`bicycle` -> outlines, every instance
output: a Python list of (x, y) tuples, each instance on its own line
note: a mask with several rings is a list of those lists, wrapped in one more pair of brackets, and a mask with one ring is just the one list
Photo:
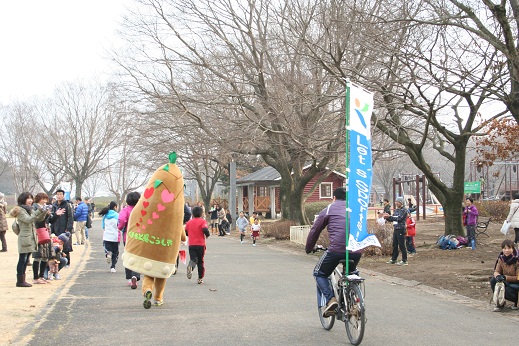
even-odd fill
[[(318, 312), (321, 323), (324, 329), (328, 331), (332, 329), (336, 318), (345, 323), (345, 327), (349, 341), (353, 345), (359, 345), (362, 341), (365, 329), (366, 319), (365, 314), (364, 291), (364, 279), (357, 275), (358, 271), (345, 276), (346, 264), (346, 259), (339, 261), (342, 266), (342, 270), (337, 266), (332, 274), (328, 278), (338, 303), (335, 313), (323, 317), (323, 312), (326, 305), (326, 299), (317, 287), (318, 299)], [(318, 247), (313, 252), (322, 251), (326, 251), (326, 248)], [(353, 265), (353, 260), (349, 260), (349, 266)]]

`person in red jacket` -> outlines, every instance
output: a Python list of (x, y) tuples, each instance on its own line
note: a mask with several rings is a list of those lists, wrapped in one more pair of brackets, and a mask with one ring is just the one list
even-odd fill
[(408, 213), (406, 221), (406, 243), (407, 253), (408, 251), (409, 255), (413, 255), (417, 253), (416, 252), (414, 237), (416, 234), (416, 222), (412, 217), (411, 213), (408, 209)]
[(192, 214), (193, 218), (186, 223), (185, 228), (186, 235), (188, 236), (188, 245), (190, 260), (187, 269), (187, 278), (191, 279), (194, 268), (198, 265), (198, 284), (202, 284), (205, 273), (204, 259), (206, 247), (206, 240), (210, 235), (206, 220), (202, 217), (203, 213), (202, 208), (197, 206), (192, 209)]

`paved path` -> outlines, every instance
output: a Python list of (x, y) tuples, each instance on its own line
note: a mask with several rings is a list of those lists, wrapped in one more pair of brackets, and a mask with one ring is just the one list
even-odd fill
[[(196, 284), (196, 271), (190, 281), (185, 276), (185, 265), (181, 264), (178, 274), (168, 279), (163, 306), (143, 309), (140, 287), (134, 291), (127, 286), (122, 265), (118, 262), (117, 273), (111, 274), (104, 258), (100, 231), (91, 231), (91, 252), (79, 267), (76, 279), (54, 295), (54, 304), (35, 318), (40, 323), (25, 327), (17, 341), (24, 344), (33, 335), (30, 345), (226, 345), (349, 345), (343, 323), (336, 323), (330, 333), (321, 328), (316, 309), (315, 286), (311, 273), (317, 257), (280, 250), (260, 243), (257, 247), (252, 247), (250, 242), (242, 245), (234, 238), (209, 237), (206, 258), (206, 277), (203, 285)], [(367, 329), (362, 345), (438, 345), (457, 344), (494, 345), (506, 340), (516, 340), (517, 314), (513, 312), (502, 314), (494, 313), (484, 304), (472, 301), (458, 302), (459, 296), (450, 296), (436, 290), (363, 271), (366, 277)]]

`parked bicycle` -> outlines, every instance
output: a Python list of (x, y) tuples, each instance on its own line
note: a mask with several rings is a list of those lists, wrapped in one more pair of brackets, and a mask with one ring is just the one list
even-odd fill
[[(338, 303), (337, 309), (324, 317), (323, 314), (326, 304), (326, 299), (317, 286), (318, 306), (318, 311), (320, 320), (322, 325), (325, 330), (331, 330), (336, 319), (345, 323), (345, 327), (349, 341), (353, 345), (359, 345), (362, 341), (365, 329), (366, 319), (365, 314), (364, 291), (364, 278), (358, 276), (358, 271), (345, 275), (346, 267), (346, 259), (340, 261), (341, 269), (337, 267), (329, 278), (330, 283)], [(314, 250), (314, 252), (321, 251), (326, 251), (326, 248), (318, 246)], [(353, 266), (353, 261), (349, 260), (349, 267)]]

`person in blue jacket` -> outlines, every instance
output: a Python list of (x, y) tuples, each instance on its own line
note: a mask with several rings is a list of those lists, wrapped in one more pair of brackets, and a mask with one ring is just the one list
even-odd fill
[(75, 212), (74, 211), (75, 229), (76, 243), (73, 245), (82, 245), (86, 242), (85, 231), (86, 223), (88, 218), (89, 208), (87, 204), (83, 202), (81, 197), (75, 197), (77, 205)]

